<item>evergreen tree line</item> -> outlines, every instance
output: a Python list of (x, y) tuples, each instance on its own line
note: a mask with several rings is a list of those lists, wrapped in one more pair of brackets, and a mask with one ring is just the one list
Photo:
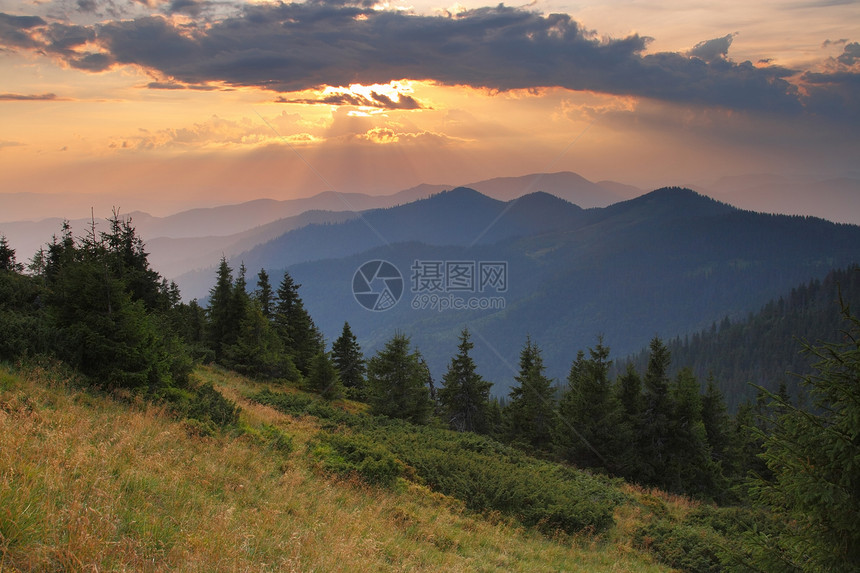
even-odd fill
[[(788, 294), (770, 301), (755, 314), (751, 313), (743, 320), (731, 320), (727, 317), (705, 330), (682, 337), (677, 337), (666, 342), (675, 364), (671, 373), (675, 375), (681, 367), (690, 367), (698, 377), (704, 378), (712, 374), (720, 383), (720, 387), (726, 396), (729, 412), (735, 412), (743, 401), (755, 401), (757, 385), (775, 392), (783, 382), (793, 397), (800, 399), (800, 377), (810, 373), (815, 362), (811, 355), (800, 351), (799, 340), (812, 342), (832, 340), (839, 335), (844, 320), (839, 311), (839, 298), (853, 308), (860, 308), (860, 274), (855, 265), (849, 268), (832, 270), (821, 280), (816, 279), (792, 289)], [(644, 350), (629, 360), (640, 370), (647, 366), (649, 352)], [(622, 372), (627, 361), (619, 365)]]

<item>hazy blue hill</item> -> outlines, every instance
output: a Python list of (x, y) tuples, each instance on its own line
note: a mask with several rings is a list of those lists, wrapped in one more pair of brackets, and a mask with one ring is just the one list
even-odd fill
[(182, 274), (190, 269), (208, 268), (218, 263), (222, 255), (231, 257), (277, 238), (290, 231), (310, 225), (324, 225), (344, 222), (358, 217), (358, 213), (347, 211), (323, 211), (311, 210), (292, 217), (288, 217), (232, 235), (179, 238), (160, 237), (147, 241), (146, 247), (150, 254), (149, 261), (163, 276), (172, 277)]
[[(506, 364), (514, 365), (527, 333), (542, 347), (552, 376), (564, 377), (577, 350), (592, 345), (601, 332), (617, 358), (639, 350), (656, 334), (667, 338), (699, 330), (728, 315), (740, 318), (796, 284), (823, 277), (832, 269), (860, 260), (860, 227), (835, 224), (812, 218), (766, 215), (742, 211), (687, 190), (666, 189), (604, 209), (591, 209), (551, 222), (567, 221), (567, 226), (473, 246), (431, 246), (415, 243), (393, 244), (341, 259), (311, 262), (290, 268), (304, 288), (307, 305), (330, 340), (347, 319), (368, 351), (373, 351), (398, 328), (412, 334), (438, 378), (443, 373), (459, 329), (466, 323), (476, 334), (475, 356), (484, 375), (498, 384), (496, 392), (502, 392), (514, 375)], [(414, 260), (503, 260), (509, 263), (509, 288), (504, 311), (437, 312), (410, 308), (409, 269)], [(407, 281), (407, 292), (396, 308), (383, 313), (368, 313), (354, 302), (350, 289), (351, 276), (363, 261), (380, 257), (395, 263)], [(504, 222), (517, 209), (530, 213), (530, 201), (552, 208), (550, 201), (539, 195), (513, 204), (498, 226), (524, 220), (521, 213)]]
[[(345, 257), (379, 247), (387, 249), (401, 242), (415, 242), (439, 246), (453, 245), (490, 244), (509, 239), (569, 228), (586, 222), (586, 211), (559, 198), (543, 193), (535, 193), (507, 203), (491, 199), (469, 188), (456, 188), (425, 199), (399, 206), (363, 212), (361, 216), (339, 224), (310, 225), (288, 232), (273, 240), (230, 258), (235, 268), (243, 261), (249, 270), (255, 272), (260, 268), (281, 268), (304, 262)], [(210, 287), (214, 269), (186, 273), (176, 279), (186, 297), (203, 297)]]
[(545, 192), (585, 208), (604, 207), (613, 203), (641, 194), (642, 192), (632, 187), (612, 182), (594, 183), (573, 172), (559, 172), (533, 174), (516, 177), (501, 177), (468, 184), (467, 186), (494, 198), (507, 201), (537, 192)]

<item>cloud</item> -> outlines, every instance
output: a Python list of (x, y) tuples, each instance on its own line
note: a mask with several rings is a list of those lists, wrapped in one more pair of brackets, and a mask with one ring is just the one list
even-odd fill
[(0, 93), (0, 101), (62, 101), (54, 93), (36, 94), (26, 94), (4, 93)]
[(860, 43), (854, 42), (845, 45), (843, 52), (837, 59), (838, 62), (846, 66), (853, 66), (860, 58)]
[(844, 38), (843, 39), (833, 40), (828, 39), (823, 42), (821, 47), (824, 48), (828, 47), (831, 45), (843, 45), (847, 43), (848, 39)]
[(803, 97), (806, 108), (814, 114), (836, 120), (848, 120), (852, 122), (860, 122), (860, 73), (847, 71), (839, 71), (830, 73), (819, 73), (807, 72), (801, 76), (804, 86), (805, 93)]
[(86, 13), (95, 13), (98, 7), (98, 3), (94, 0), (77, 0), (77, 7), (79, 11)]
[(18, 141), (0, 140), (0, 149), (11, 147), (16, 147), (23, 146), (24, 144)]
[(202, 122), (198, 122), (185, 127), (164, 129), (153, 131), (142, 129), (138, 133), (114, 140), (107, 146), (112, 149), (147, 150), (170, 148), (189, 150), (239, 148), (250, 148), (286, 142), (296, 144), (316, 142), (321, 139), (316, 136), (299, 130), (306, 128), (301, 124), (300, 117), (294, 114), (281, 113), (273, 117), (267, 118), (264, 123), (254, 122), (247, 118), (236, 120), (224, 118), (214, 115)]
[(183, 13), (192, 16), (198, 16), (205, 10), (211, 7), (211, 3), (206, 1), (198, 0), (172, 0), (168, 7), (168, 13)]
[(199, 85), (195, 84), (191, 85), (170, 81), (166, 82), (158, 82), (157, 81), (148, 83), (145, 87), (148, 89), (163, 90), (186, 90), (209, 91), (215, 91), (219, 89), (219, 87), (207, 85)]
[(442, 145), (456, 141), (455, 139), (443, 134), (428, 131), (414, 132), (400, 132), (388, 127), (375, 127), (362, 134), (358, 135), (358, 139), (364, 140), (379, 145), (413, 143), (431, 143)]
[(706, 62), (712, 62), (716, 60), (725, 60), (734, 37), (737, 33), (733, 34), (729, 34), (723, 37), (709, 40), (698, 43), (688, 53), (689, 56), (698, 58)]
[[(13, 48), (40, 50), (64, 59), (70, 66), (95, 73), (117, 65), (136, 65), (172, 83), (204, 86), (209, 84), (255, 87), (287, 94), (325, 86), (370, 85), (405, 79), (427, 80), (446, 85), (465, 85), (499, 91), (553, 87), (769, 113), (801, 114), (805, 100), (791, 79), (797, 72), (779, 66), (734, 62), (727, 57), (733, 34), (699, 43), (687, 53), (644, 53), (650, 39), (636, 34), (621, 38), (600, 38), (565, 14), (543, 15), (526, 9), (498, 6), (467, 10), (444, 16), (426, 16), (401, 11), (373, 9), (370, 1), (324, 0), (301, 3), (245, 4), (237, 14), (203, 22), (155, 16), (109, 21), (87, 27), (85, 34), (79, 27), (59, 23), (49, 25), (41, 19), (1, 15), (0, 43)], [(384, 109), (418, 109), (421, 103), (408, 97), (386, 102), (386, 94), (370, 96), (331, 96), (335, 105), (367, 105)], [(173, 0), (172, 6), (194, 17), (198, 0)], [(91, 32), (95, 36), (86, 49), (79, 42)]]
[(42, 18), (35, 16), (16, 16), (0, 13), (0, 46), (4, 46), (10, 48), (40, 48), (41, 42), (33, 37), (33, 31), (38, 30), (47, 24)]
[(377, 91), (371, 91), (369, 96), (356, 93), (335, 93), (323, 95), (318, 98), (308, 98), (294, 99), (279, 97), (275, 101), (279, 103), (321, 104), (328, 105), (366, 107), (388, 110), (416, 110), (425, 108), (417, 99), (405, 94), (399, 94), (397, 100)]

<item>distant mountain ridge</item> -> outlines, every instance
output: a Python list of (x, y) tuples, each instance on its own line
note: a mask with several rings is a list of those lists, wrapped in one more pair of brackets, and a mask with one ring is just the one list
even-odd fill
[[(345, 257), (376, 248), (404, 242), (416, 242), (437, 246), (471, 246), (477, 244), (491, 244), (503, 240), (562, 229), (579, 224), (583, 219), (585, 211), (577, 206), (546, 193), (534, 193), (513, 201), (501, 202), (464, 187), (434, 194), (428, 198), (394, 207), (367, 211), (339, 224), (313, 224), (292, 230), (274, 239), (233, 257), (233, 261), (241, 260), (248, 269), (281, 268), (302, 262)], [(203, 297), (208, 291), (211, 272), (211, 268), (182, 274), (175, 278), (186, 296)]]
[(810, 215), (841, 223), (860, 224), (860, 179), (846, 177), (821, 180), (806, 179), (772, 174), (754, 174), (752, 175), (725, 177), (713, 183), (699, 188), (702, 192), (725, 201), (740, 208), (763, 212), (793, 215)]
[[(443, 372), (459, 330), (466, 325), (475, 333), (475, 356), (483, 375), (497, 384), (495, 393), (505, 393), (526, 334), (541, 346), (550, 375), (562, 380), (578, 350), (590, 347), (601, 332), (616, 358), (639, 350), (656, 334), (667, 338), (699, 330), (726, 316), (741, 317), (794, 286), (860, 260), (860, 228), (808, 217), (771, 215), (744, 211), (684, 188), (666, 188), (603, 208), (583, 209), (542, 192), (504, 203), (467, 189), (455, 189), (412, 204), (366, 212), (359, 218), (336, 224), (306, 226), (230, 259), (234, 269), (243, 261), (251, 274), (263, 266), (276, 278), (286, 266), (301, 287), (307, 307), (329, 341), (335, 338), (346, 319), (367, 352), (373, 353), (398, 329), (411, 335), (437, 376)], [(504, 261), (510, 277), (503, 308), (449, 312), (422, 310), (410, 287), (414, 261)], [(352, 276), (363, 262), (376, 259), (388, 260), (402, 272), (407, 292), (397, 306), (386, 312), (368, 312), (357, 304), (350, 289)], [(185, 296), (204, 296), (213, 282), (214, 268), (178, 278)]]
[[(138, 234), (146, 240), (156, 268), (168, 277), (174, 276), (174, 269), (195, 268), (211, 264), (210, 246), (216, 244), (228, 255), (248, 248), (245, 233), (283, 219), (291, 219), (309, 211), (358, 212), (407, 204), (456, 187), (452, 185), (421, 184), (390, 195), (377, 196), (358, 193), (327, 191), (305, 198), (287, 200), (257, 199), (243, 203), (186, 210), (164, 217), (156, 217), (140, 211), (121, 212), (132, 217)], [(572, 172), (542, 173), (513, 177), (494, 178), (464, 185), (491, 197), (505, 201), (536, 191), (544, 191), (583, 207), (604, 206), (642, 192), (636, 188), (610, 182), (593, 183)], [(54, 234), (59, 232), (63, 220), (57, 217), (23, 221), (3, 215), (23, 212), (12, 204), (4, 211), (3, 202), (22, 202), (25, 195), (33, 202), (45, 204), (45, 197), (36, 194), (0, 194), (0, 230), (24, 258), (28, 258)], [(73, 230), (83, 230), (90, 222), (89, 212), (75, 214), (66, 206), (63, 211), (68, 214)], [(97, 222), (110, 215), (109, 208), (96, 209)], [(91, 196), (94, 205), (104, 205), (104, 197)], [(61, 197), (51, 197), (50, 201), (65, 205)], [(181, 243), (161, 239), (195, 239)], [(259, 235), (267, 240), (272, 238), (264, 229)], [(284, 223), (285, 233), (291, 223)]]

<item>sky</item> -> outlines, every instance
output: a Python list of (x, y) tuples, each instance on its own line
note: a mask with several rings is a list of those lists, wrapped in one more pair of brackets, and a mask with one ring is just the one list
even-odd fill
[(493, 177), (571, 170), (593, 181), (612, 180), (648, 189), (664, 185), (706, 184), (727, 176), (773, 173), (802, 178), (860, 178), (860, 2), (848, 0), (714, 0), (610, 0), (597, 3), (556, 0), (490, 5), (477, 0), (448, 4), (441, 1), (313, 0), (295, 3), (217, 0), (0, 0), (0, 222), (6, 193), (50, 193), (53, 201), (82, 194), (161, 216), (190, 206), (232, 203), (263, 197), (286, 200), (328, 190), (388, 194), (422, 183), (459, 184)]

